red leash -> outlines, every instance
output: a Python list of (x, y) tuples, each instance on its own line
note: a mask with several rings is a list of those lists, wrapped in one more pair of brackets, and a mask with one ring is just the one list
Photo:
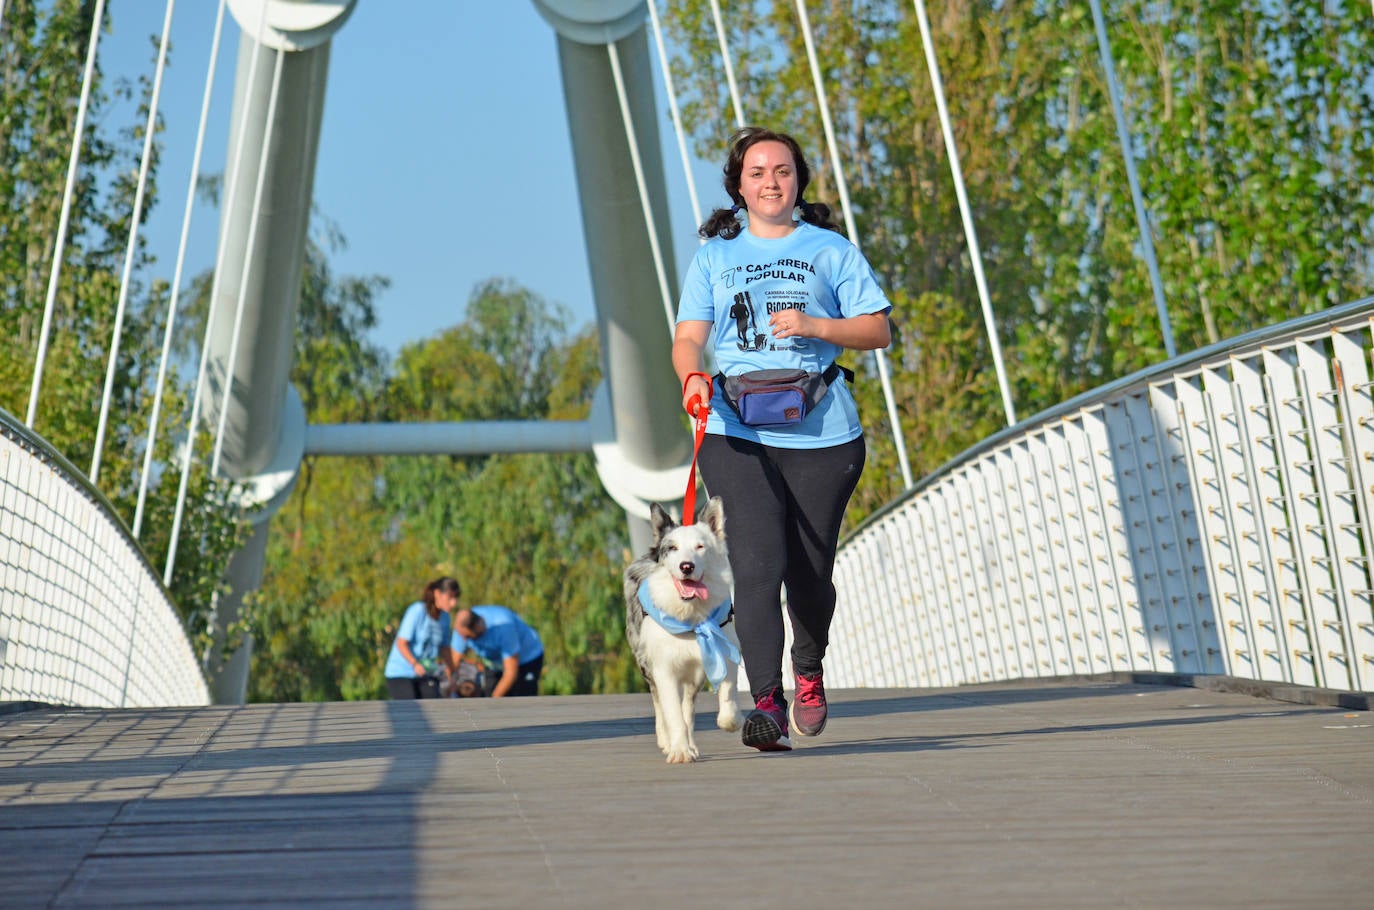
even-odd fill
[(692, 524), (695, 520), (696, 466), (698, 453), (705, 435), (707, 420), (710, 410), (710, 400), (712, 392), (712, 381), (710, 375), (700, 372), (692, 372), (684, 381), (684, 387), (691, 378), (698, 376), (705, 378), (708, 386), (708, 394), (706, 402), (702, 402), (700, 396), (693, 396), (687, 403), (686, 410), (694, 419), (694, 450), (686, 489), (683, 499), (682, 524)]

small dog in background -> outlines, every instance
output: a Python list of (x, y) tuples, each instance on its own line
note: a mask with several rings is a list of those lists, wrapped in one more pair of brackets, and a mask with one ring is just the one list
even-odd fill
[(481, 697), (489, 695), (486, 684), (486, 673), (475, 664), (464, 660), (458, 664), (456, 672), (446, 672), (440, 686), (441, 696), (448, 698), (458, 698)]
[(657, 743), (669, 763), (694, 762), (700, 755), (694, 739), (695, 698), (710, 678), (718, 693), (717, 727), (728, 732), (739, 729), (740, 715), (734, 699), (740, 658), (731, 605), (733, 578), (729, 567), (722, 502), (713, 496), (694, 524), (680, 526), (657, 503), (651, 504), (652, 542), (648, 553), (632, 562), (624, 572), (627, 638), (650, 691), (654, 708)]

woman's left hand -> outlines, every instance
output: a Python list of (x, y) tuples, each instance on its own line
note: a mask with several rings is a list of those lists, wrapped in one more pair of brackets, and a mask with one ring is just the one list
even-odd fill
[(812, 319), (801, 311), (794, 309), (784, 309), (773, 314), (768, 321), (774, 338), (781, 339), (792, 337), (811, 337), (811, 327)]

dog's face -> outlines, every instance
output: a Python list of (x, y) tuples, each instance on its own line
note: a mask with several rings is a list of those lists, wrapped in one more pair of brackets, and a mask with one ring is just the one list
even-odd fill
[(635, 597), (639, 582), (648, 578), (654, 602), (667, 612), (683, 618), (691, 614), (706, 613), (730, 597), (733, 581), (728, 562), (723, 507), (719, 498), (712, 498), (692, 525), (680, 525), (656, 503), (651, 505), (652, 540), (649, 552), (627, 569), (627, 597)]

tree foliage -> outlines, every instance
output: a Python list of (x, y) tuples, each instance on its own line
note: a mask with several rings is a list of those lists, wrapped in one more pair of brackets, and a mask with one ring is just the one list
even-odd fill
[[(1190, 4), (1125, 1), (1103, 4), (1176, 344), (1180, 352), (1367, 294), (1371, 285), (1374, 113), (1369, 10), (1361, 4), (1243, 0)], [(1089, 8), (1083, 3), (938, 0), (926, 6), (1016, 410), (1020, 418), (1162, 359), (1164, 348)], [(904, 0), (813, 0), (807, 3), (859, 242), (892, 293), (897, 339), (893, 348), (895, 398), (914, 471), (939, 465), (1005, 422), (913, 3)], [(721, 3), (746, 120), (792, 132), (809, 152), (816, 175), (810, 195), (839, 209), (836, 163), (828, 153), (795, 2)], [(673, 0), (663, 18), (678, 50), (672, 65), (684, 116), (700, 155), (720, 161), (734, 122), (711, 11), (706, 0)], [(899, 482), (882, 400), (869, 370), (862, 393), (872, 459), (850, 518), (892, 498)]]
[[(405, 606), (417, 598), (426, 581), (446, 573), (460, 579), (465, 604), (496, 603), (511, 607), (541, 632), (546, 648), (545, 692), (625, 691), (638, 678), (623, 642), (623, 616), (618, 579), (626, 545), (624, 515), (603, 492), (589, 455), (510, 454), (349, 459), (308, 457), (299, 486), (271, 527), (267, 574), (252, 611), (257, 639), (249, 698), (270, 701), (384, 697), (382, 667)], [(567, 335), (565, 313), (525, 289), (498, 280), (475, 288), (463, 322), (425, 341), (404, 348), (389, 372), (381, 370), (381, 353), (366, 347), (359, 358), (358, 328), (371, 323), (373, 285), (352, 281), (351, 294), (323, 272), (325, 260), (312, 258), (301, 319), (315, 328), (308, 342), (298, 339), (294, 383), (303, 388), (351, 389), (344, 398), (305, 396), (311, 422), (370, 420), (405, 422), (584, 419), (600, 373), (594, 332)], [(332, 318), (323, 319), (317, 310), (329, 299), (341, 303)], [(357, 403), (353, 411), (339, 409), (343, 400)]]

